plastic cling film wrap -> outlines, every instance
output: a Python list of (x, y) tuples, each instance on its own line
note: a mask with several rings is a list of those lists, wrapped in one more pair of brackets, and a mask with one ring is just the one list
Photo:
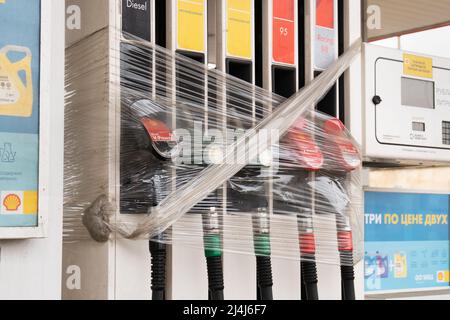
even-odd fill
[(360, 224), (362, 197), (360, 174), (361, 159), (359, 148), (343, 125), (337, 120), (315, 111), (313, 107), (347, 68), (361, 47), (357, 43), (316, 80), (288, 100), (182, 56), (128, 35), (123, 38), (117, 30), (104, 29), (68, 47), (66, 55), (66, 117), (64, 237), (66, 241), (78, 241), (92, 238), (101, 242), (108, 241), (113, 233), (127, 239), (152, 239), (157, 242), (204, 248), (207, 257), (229, 252), (344, 265), (351, 265), (361, 258), (362, 228)]

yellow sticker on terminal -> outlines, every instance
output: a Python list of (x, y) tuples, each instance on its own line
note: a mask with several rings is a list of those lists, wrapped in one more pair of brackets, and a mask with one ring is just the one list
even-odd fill
[(410, 54), (403, 54), (404, 63), (403, 61), (404, 69), (404, 74), (417, 77), (428, 78), (433, 78), (433, 62), (432, 58), (418, 56)]
[(227, 54), (234, 57), (248, 59), (252, 58), (252, 0), (227, 0)]
[(0, 4), (4, 4), (6, 1), (7, 0), (0, 0)]
[(178, 49), (199, 52), (205, 52), (205, 0), (178, 0)]

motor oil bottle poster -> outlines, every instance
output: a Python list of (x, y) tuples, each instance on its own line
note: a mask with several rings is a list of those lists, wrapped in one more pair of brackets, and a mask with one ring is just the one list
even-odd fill
[(385, 192), (365, 192), (365, 287), (366, 293), (371, 293), (403, 291), (419, 291), (424, 289), (445, 288), (450, 287), (449, 270), (449, 208), (450, 196), (443, 194), (394, 193)]
[(40, 72), (40, 0), (0, 0), (0, 227), (32, 227), (38, 225), (38, 188), (39, 154), (39, 104)]

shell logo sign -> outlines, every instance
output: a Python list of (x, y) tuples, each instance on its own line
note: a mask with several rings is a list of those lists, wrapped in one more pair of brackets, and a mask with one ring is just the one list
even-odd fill
[(35, 191), (2, 191), (0, 198), (0, 215), (36, 215), (38, 211), (38, 193)]
[(16, 211), (18, 210), (22, 203), (22, 202), (19, 196), (15, 194), (10, 194), (6, 196), (3, 201), (3, 205), (7, 211)]

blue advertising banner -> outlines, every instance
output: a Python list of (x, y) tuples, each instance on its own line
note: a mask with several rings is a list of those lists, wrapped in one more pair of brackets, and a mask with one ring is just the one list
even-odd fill
[(365, 288), (366, 292), (405, 290), (418, 290), (426, 288), (450, 287), (449, 270), (449, 223), (448, 225), (450, 199), (449, 195), (432, 194), (374, 192), (365, 192)]
[(39, 158), (39, 102), (40, 80), (40, 0), (0, 0), (0, 145), (0, 227), (32, 227), (38, 225), (38, 180)]

